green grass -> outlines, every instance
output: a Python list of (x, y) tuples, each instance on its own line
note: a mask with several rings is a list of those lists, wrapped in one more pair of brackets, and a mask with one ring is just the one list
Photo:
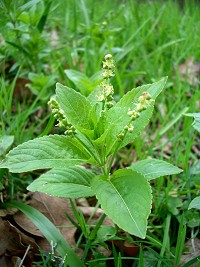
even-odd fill
[[(1, 0), (0, 5), (0, 27), (3, 40), (0, 49), (0, 69), (1, 73), (0, 84), (0, 135), (14, 135), (14, 146), (35, 137), (56, 131), (53, 126), (54, 122), (47, 107), (47, 100), (54, 92), (54, 88), (51, 84), (41, 87), (38, 92), (34, 94), (30, 91), (27, 98), (23, 93), (20, 99), (16, 98), (15, 89), (19, 77), (28, 78), (30, 72), (46, 77), (50, 77), (71, 87), (76, 87), (67, 77), (64, 71), (68, 69), (78, 70), (90, 76), (100, 70), (103, 57), (106, 53), (112, 53), (116, 63), (116, 76), (113, 80), (116, 99), (134, 87), (157, 80), (168, 75), (167, 86), (156, 102), (156, 108), (150, 124), (141, 137), (128, 147), (120, 152), (121, 163), (117, 160), (117, 164), (127, 165), (131, 162), (148, 157), (163, 158), (182, 168), (184, 172), (179, 176), (160, 178), (152, 182), (154, 201), (152, 213), (149, 219), (149, 229), (147, 238), (143, 240), (133, 239), (137, 243), (143, 243), (137, 261), (132, 258), (133, 266), (140, 266), (149, 259), (156, 262), (155, 266), (178, 266), (182, 251), (185, 227), (183, 223), (196, 216), (193, 209), (188, 216), (187, 205), (198, 191), (198, 186), (189, 175), (190, 166), (197, 160), (198, 156), (192, 149), (194, 145), (198, 147), (199, 138), (191, 126), (192, 120), (182, 115), (187, 112), (199, 112), (199, 102), (200, 96), (199, 85), (195, 87), (182, 80), (175, 68), (193, 55), (195, 62), (200, 60), (200, 5), (193, 1), (187, 1), (181, 10), (176, 1), (101, 1), (93, 0), (27, 1), (23, 0), (17, 1), (12, 5), (7, 0)], [(6, 181), (7, 199), (15, 199), (19, 191), (25, 192), (25, 186), (34, 178), (30, 175), (24, 176), (8, 175)], [(117, 266), (122, 266), (125, 256), (113, 250), (113, 257), (107, 259), (108, 262), (112, 261)], [(182, 203), (173, 213), (170, 207), (170, 195), (177, 198)], [(186, 232), (186, 237), (190, 238), (193, 230), (197, 230), (196, 226), (192, 227), (190, 222)], [(87, 237), (85, 259), (90, 249), (89, 233)], [(57, 35), (56, 44), (52, 45), (51, 40), (53, 30)], [(93, 265), (97, 263), (99, 259), (94, 259)], [(5, 173), (0, 175), (5, 179)]]

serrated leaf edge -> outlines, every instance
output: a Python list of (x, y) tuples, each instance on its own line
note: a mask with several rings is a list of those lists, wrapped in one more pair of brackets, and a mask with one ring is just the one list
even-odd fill
[[(111, 218), (114, 223), (124, 230), (134, 235), (137, 235), (134, 233), (129, 231), (129, 229), (123, 226), (122, 228), (121, 225), (117, 222), (116, 221), (116, 220), (112, 218), (113, 217), (109, 215), (109, 211), (108, 213), (105, 209), (104, 211), (104, 206), (99, 199), (97, 195), (96, 196), (96, 197), (101, 205), (102, 208), (106, 215)], [(151, 197), (150, 202), (151, 200), (149, 209), (150, 211), (148, 215), (147, 215), (145, 219), (146, 221), (146, 226), (145, 233), (147, 229), (147, 220), (151, 212), (152, 206), (152, 198), (153, 200), (152, 189), (150, 183), (146, 180), (148, 185), (149, 191)], [(139, 236), (140, 238), (144, 239), (146, 235), (147, 234)], [(137, 174), (141, 175), (146, 179), (141, 173), (138, 172), (134, 170)], [(120, 170), (122, 169), (117, 170), (116, 172)], [(105, 180), (108, 181), (109, 183), (109, 180)], [(139, 232), (141, 233), (140, 229)], [(133, 220), (134, 222), (136, 221), (134, 220)], [(135, 224), (137, 225), (136, 222)], [(128, 169), (127, 167), (126, 169)], [(138, 230), (138, 227), (137, 228)]]

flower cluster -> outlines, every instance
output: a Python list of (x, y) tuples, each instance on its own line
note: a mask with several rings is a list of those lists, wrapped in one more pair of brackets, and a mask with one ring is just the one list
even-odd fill
[(142, 111), (146, 110), (154, 100), (155, 99), (152, 99), (150, 94), (147, 92), (143, 92), (141, 96), (138, 98), (138, 102), (135, 104), (135, 108), (133, 109), (129, 109), (127, 114), (130, 118), (130, 121), (124, 128), (117, 136), (118, 140), (121, 141), (123, 140), (127, 132), (128, 132), (132, 133), (134, 130), (134, 126), (132, 125), (132, 121), (136, 120), (140, 115)]
[(55, 118), (58, 122), (59, 123), (55, 126), (63, 127), (67, 130), (64, 133), (65, 135), (72, 136), (76, 133), (74, 126), (69, 123), (68, 124), (67, 118), (64, 113), (64, 111), (60, 108), (58, 103), (55, 98), (51, 98), (48, 103), (48, 104), (50, 107)]
[(136, 110), (136, 111), (140, 112), (147, 109), (148, 106), (154, 101), (151, 97), (151, 95), (147, 92), (143, 92), (141, 96), (140, 96), (138, 100), (139, 100), (139, 103), (137, 103)]
[(106, 54), (108, 55), (105, 55), (103, 63), (103, 70), (102, 75), (104, 80), (103, 81), (101, 84), (102, 90), (103, 88), (102, 93), (99, 97), (99, 101), (105, 103), (106, 108), (108, 109), (112, 107), (113, 105), (113, 98), (114, 90), (113, 86), (110, 82), (110, 78), (114, 76), (115, 76), (114, 71), (114, 61), (111, 54)]

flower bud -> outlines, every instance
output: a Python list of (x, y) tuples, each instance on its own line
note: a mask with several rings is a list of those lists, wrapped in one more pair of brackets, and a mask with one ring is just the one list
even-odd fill
[(130, 128), (129, 127), (127, 124), (124, 128), (125, 132), (126, 131)]
[(104, 69), (102, 74), (103, 76), (103, 78), (107, 79), (112, 77), (116, 75), (114, 74), (113, 70), (109, 69)]
[(136, 106), (136, 111), (140, 112), (147, 109), (148, 106), (146, 104), (138, 103)]
[(117, 135), (117, 139), (120, 141), (122, 141), (123, 140), (125, 135), (124, 132), (121, 132), (121, 133)]
[(137, 119), (140, 115), (139, 112), (138, 112), (135, 110), (129, 110), (127, 114), (131, 117), (132, 121), (133, 120)]
[(104, 60), (108, 60), (112, 58), (112, 55), (110, 54), (107, 54), (107, 56), (106, 54), (104, 58), (106, 59)]
[(134, 129), (134, 126), (132, 125), (131, 124), (128, 128), (128, 132), (132, 133)]

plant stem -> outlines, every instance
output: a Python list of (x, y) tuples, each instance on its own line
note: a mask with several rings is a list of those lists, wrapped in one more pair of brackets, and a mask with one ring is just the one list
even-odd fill
[(115, 150), (112, 155), (111, 159), (109, 163), (108, 170), (107, 168), (108, 175), (110, 173), (113, 163), (114, 160), (118, 150), (120, 146), (121, 142), (118, 142), (117, 146), (116, 146)]

